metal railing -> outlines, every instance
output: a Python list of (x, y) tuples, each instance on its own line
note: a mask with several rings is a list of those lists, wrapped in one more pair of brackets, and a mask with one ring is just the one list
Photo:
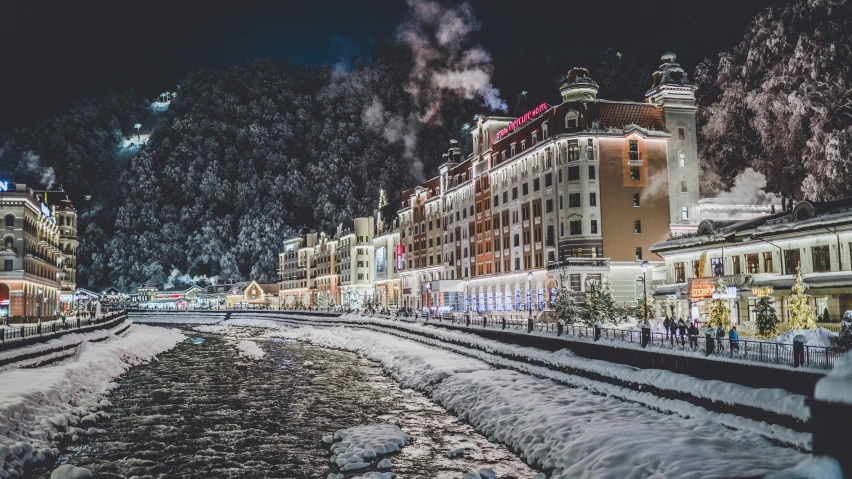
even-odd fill
[[(740, 339), (733, 342), (729, 337), (721, 338), (709, 336), (712, 346), (708, 347), (708, 336), (702, 330), (697, 336), (650, 333), (646, 347), (702, 353), (706, 356), (708, 352), (715, 357), (792, 366), (796, 364), (793, 344)], [(510, 315), (503, 317), (457, 314), (459, 313), (434, 316), (439, 322), (447, 322), (470, 328), (488, 328), (529, 331), (532, 326), (532, 332), (553, 334), (569, 338), (586, 338), (595, 341), (595, 326), (575, 325), (562, 325), (552, 322), (530, 322), (528, 317), (521, 317)], [(803, 366), (821, 369), (831, 369), (838, 358), (845, 353), (846, 349), (804, 345), (804, 353), (799, 362)], [(617, 341), (642, 345), (642, 331), (610, 328), (599, 328), (599, 340)]]
[(126, 316), (125, 311), (115, 311), (96, 318), (80, 318), (68, 319), (64, 322), (59, 321), (55, 321), (48, 323), (28, 324), (17, 327), (8, 326), (4, 328), (0, 328), (0, 343), (4, 344), (29, 338), (36, 337), (50, 338), (52, 336), (60, 336), (68, 332), (72, 332), (79, 329), (102, 324), (107, 323), (120, 318)]

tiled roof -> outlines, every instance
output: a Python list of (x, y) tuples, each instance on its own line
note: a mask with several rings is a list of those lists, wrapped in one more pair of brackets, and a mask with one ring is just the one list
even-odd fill
[(619, 128), (632, 124), (648, 129), (663, 130), (664, 126), (662, 113), (662, 109), (656, 105), (638, 103), (616, 102), (598, 101), (599, 109), (599, 121), (602, 126), (616, 127)]

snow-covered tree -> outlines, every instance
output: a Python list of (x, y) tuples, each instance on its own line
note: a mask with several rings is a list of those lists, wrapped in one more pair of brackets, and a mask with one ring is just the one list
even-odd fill
[(589, 281), (589, 288), (586, 294), (586, 300), (585, 309), (582, 315), (583, 322), (588, 325), (592, 325), (599, 320), (602, 324), (617, 322), (616, 305), (612, 290), (607, 282)]
[(761, 338), (767, 338), (775, 336), (777, 331), (777, 325), (779, 322), (776, 312), (772, 304), (770, 297), (764, 296), (759, 299), (756, 306), (756, 318), (757, 336)]
[(801, 268), (797, 268), (796, 281), (792, 288), (792, 293), (788, 298), (788, 311), (790, 326), (791, 329), (816, 329), (816, 317), (815, 308), (810, 304), (810, 296), (805, 293), (807, 286), (804, 282)]
[(705, 168), (703, 188), (729, 187), (737, 173), (749, 165), (767, 177), (769, 191), (782, 191), (811, 199), (828, 198), (852, 192), (852, 164), (849, 160), (852, 149), (852, 65), (848, 60), (852, 54), (852, 2), (845, 0), (796, 0), (788, 4), (771, 7), (755, 17), (742, 42), (731, 51), (720, 53), (715, 60), (707, 60), (697, 67), (694, 77), (698, 86), (699, 155)]
[(580, 320), (580, 309), (575, 298), (574, 297), (572, 291), (567, 288), (563, 283), (557, 291), (557, 299), (555, 307), (555, 313), (557, 320), (561, 320), (567, 324), (574, 324)]
[[(713, 298), (709, 300), (708, 321), (709, 325), (716, 327), (721, 326), (726, 330), (730, 328), (730, 310), (728, 304), (729, 300), (724, 298)], [(723, 279), (720, 277), (716, 279), (713, 291), (714, 294), (722, 294), (726, 293), (726, 285)]]
[(852, 349), (852, 315), (847, 315), (845, 314), (842, 321), (840, 331), (838, 336), (838, 340), (840, 345), (848, 349)]

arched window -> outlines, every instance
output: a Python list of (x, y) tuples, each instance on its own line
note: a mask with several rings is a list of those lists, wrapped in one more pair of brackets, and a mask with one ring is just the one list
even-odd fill
[(7, 214), (5, 218), (5, 226), (8, 227), (13, 227), (14, 225), (14, 215), (10, 214)]
[(575, 110), (571, 110), (566, 113), (565, 120), (566, 129), (574, 128), (578, 128), (579, 113)]
[(4, 249), (9, 250), (13, 249), (14, 243), (14, 238), (12, 237), (6, 237), (4, 240)]

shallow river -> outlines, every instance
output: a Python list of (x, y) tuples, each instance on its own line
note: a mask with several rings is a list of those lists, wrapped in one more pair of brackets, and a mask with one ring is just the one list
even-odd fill
[[(417, 392), (402, 389), (376, 365), (351, 353), (324, 349), (300, 343), (278, 340), (257, 342), (268, 355), (261, 361), (241, 359), (229, 339), (196, 333), (186, 333), (205, 341), (186, 341), (148, 365), (137, 367), (119, 380), (119, 385), (109, 397), (111, 419), (98, 425), (106, 432), (83, 443), (63, 445), (59, 463), (70, 463), (90, 469), (97, 478), (325, 478), (329, 473), (329, 451), (321, 444), (321, 437), (340, 429), (372, 422), (396, 423), (415, 440), (392, 458), (396, 478), (459, 478), (464, 473), (488, 466), (497, 472), (497, 477), (531, 477), (535, 472), (504, 446), (492, 443)], [(446, 452), (464, 446), (469, 448), (464, 458), (449, 459)], [(28, 476), (49, 479), (48, 470), (34, 470)]]

